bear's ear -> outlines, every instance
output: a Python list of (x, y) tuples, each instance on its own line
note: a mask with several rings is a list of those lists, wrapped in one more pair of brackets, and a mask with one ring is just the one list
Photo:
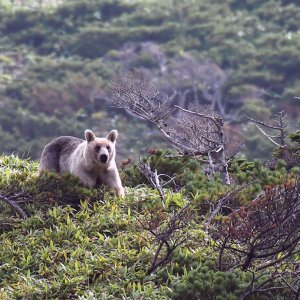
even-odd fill
[(111, 131), (110, 131), (106, 138), (112, 142), (114, 143), (116, 140), (118, 136), (118, 132), (117, 130), (113, 130)]
[(87, 142), (91, 142), (92, 141), (96, 138), (94, 134), (91, 130), (87, 129), (86, 131), (85, 129), (85, 138)]

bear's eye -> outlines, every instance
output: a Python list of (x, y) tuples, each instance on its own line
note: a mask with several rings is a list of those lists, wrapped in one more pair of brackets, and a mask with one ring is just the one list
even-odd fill
[(111, 150), (110, 146), (108, 146), (106, 147), (109, 152)]
[(100, 151), (101, 147), (100, 145), (96, 145), (95, 147), (95, 151), (98, 152)]

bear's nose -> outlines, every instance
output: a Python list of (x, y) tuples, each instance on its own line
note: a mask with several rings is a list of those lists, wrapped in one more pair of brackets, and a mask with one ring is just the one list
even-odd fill
[(100, 160), (102, 163), (106, 163), (108, 159), (108, 156), (105, 154), (101, 154), (100, 156)]

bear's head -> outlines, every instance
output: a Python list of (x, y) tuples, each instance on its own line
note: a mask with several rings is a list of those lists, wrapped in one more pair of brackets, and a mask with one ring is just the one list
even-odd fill
[(87, 145), (86, 150), (86, 159), (92, 162), (97, 165), (101, 165), (105, 166), (115, 159), (116, 150), (115, 149), (116, 140), (118, 136), (117, 130), (110, 131), (108, 135), (104, 138), (100, 138), (96, 137), (94, 133), (90, 130), (88, 128), (85, 132), (85, 137)]

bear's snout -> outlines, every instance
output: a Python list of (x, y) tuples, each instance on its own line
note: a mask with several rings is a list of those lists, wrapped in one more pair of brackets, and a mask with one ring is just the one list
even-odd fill
[(108, 160), (108, 156), (105, 154), (101, 154), (99, 158), (101, 159), (99, 160), (103, 163), (106, 163)]

